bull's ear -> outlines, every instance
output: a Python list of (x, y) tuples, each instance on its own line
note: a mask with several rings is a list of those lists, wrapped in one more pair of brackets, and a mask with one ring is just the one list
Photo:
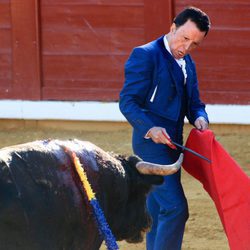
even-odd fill
[(128, 160), (130, 166), (134, 168), (136, 168), (136, 164), (141, 161), (142, 161), (142, 159), (136, 155), (131, 155), (133, 156), (129, 156), (127, 160)]
[(143, 175), (143, 177), (142, 177), (144, 181), (145, 182), (151, 185), (159, 185), (163, 184), (164, 180), (164, 177), (159, 175)]

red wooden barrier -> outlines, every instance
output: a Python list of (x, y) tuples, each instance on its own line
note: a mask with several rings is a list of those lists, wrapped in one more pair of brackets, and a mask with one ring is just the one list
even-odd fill
[(123, 72), (124, 64), (133, 47), (148, 42), (167, 32), (174, 16), (187, 5), (193, 5), (199, 7), (210, 15), (212, 22), (212, 30), (199, 49), (193, 53), (197, 68), (202, 98), (206, 103), (235, 104), (250, 104), (250, 74), (248, 68), (248, 59), (250, 52), (249, 40), (250, 34), (250, 5), (249, 0), (234, 1), (162, 0), (155, 1), (151, 0), (40, 0), (0, 0), (0, 98), (4, 99), (67, 100), (94, 100), (113, 101), (118, 100), (120, 90), (124, 82)]

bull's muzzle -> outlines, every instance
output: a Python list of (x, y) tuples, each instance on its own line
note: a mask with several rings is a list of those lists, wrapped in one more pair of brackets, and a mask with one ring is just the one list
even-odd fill
[(170, 175), (176, 173), (180, 168), (182, 164), (184, 156), (183, 153), (181, 153), (178, 160), (175, 163), (168, 165), (155, 164), (153, 163), (142, 161), (138, 162), (136, 165), (137, 170), (142, 174), (153, 175), (163, 175), (161, 176)]

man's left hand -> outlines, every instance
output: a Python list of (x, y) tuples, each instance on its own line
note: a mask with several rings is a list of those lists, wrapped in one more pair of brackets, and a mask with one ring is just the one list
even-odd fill
[(208, 123), (206, 119), (203, 117), (201, 116), (197, 118), (194, 123), (195, 127), (199, 130), (203, 131), (207, 129), (208, 129)]

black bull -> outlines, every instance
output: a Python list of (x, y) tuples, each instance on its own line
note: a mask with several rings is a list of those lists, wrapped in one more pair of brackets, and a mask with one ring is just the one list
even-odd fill
[(148, 176), (140, 174), (135, 168), (135, 164), (140, 160), (136, 157), (125, 158), (108, 153), (90, 143), (76, 140), (66, 141), (49, 140), (45, 141), (38, 141), (0, 149), (0, 249), (8, 250), (19, 249), (27, 250), (32, 249), (54, 249), (98, 249), (103, 242), (93, 218), (93, 214), (81, 183), (69, 154), (65, 153), (64, 146), (75, 152), (86, 172), (89, 180), (112, 231), (117, 240), (126, 240), (130, 242), (138, 242), (142, 240), (142, 233), (149, 229), (151, 222), (145, 204), (146, 196), (153, 184), (161, 184), (163, 180), (161, 176)]

